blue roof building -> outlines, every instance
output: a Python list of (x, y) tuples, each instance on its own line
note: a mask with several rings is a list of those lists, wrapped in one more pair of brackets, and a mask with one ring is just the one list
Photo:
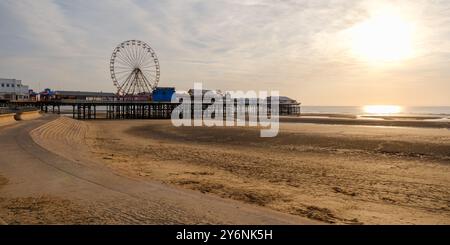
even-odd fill
[(173, 87), (157, 87), (154, 91), (153, 89), (152, 97), (152, 101), (159, 102), (170, 102), (173, 94), (175, 93), (175, 88)]

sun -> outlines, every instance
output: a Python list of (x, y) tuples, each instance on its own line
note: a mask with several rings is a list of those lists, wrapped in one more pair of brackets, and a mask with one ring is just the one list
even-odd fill
[(370, 62), (388, 62), (405, 60), (411, 57), (413, 53), (414, 26), (412, 22), (408, 21), (392, 11), (385, 10), (377, 13), (368, 19), (357, 24), (348, 30), (350, 47), (355, 56)]
[(401, 106), (393, 105), (367, 105), (363, 107), (363, 111), (368, 114), (378, 114), (382, 115), (389, 114), (397, 114), (401, 112), (402, 111), (402, 107)]

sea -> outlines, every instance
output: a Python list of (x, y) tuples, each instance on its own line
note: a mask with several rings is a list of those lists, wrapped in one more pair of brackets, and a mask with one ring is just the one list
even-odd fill
[[(304, 113), (327, 114), (340, 114), (361, 115), (372, 114), (366, 111), (365, 106), (305, 106), (301, 105), (301, 112)], [(399, 111), (394, 114), (400, 115), (423, 116), (450, 116), (450, 106), (398, 106)]]

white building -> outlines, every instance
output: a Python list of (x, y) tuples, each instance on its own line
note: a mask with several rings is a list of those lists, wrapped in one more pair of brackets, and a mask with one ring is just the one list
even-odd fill
[(7, 100), (25, 100), (29, 99), (29, 88), (27, 85), (23, 85), (21, 81), (22, 80), (0, 78), (0, 99)]

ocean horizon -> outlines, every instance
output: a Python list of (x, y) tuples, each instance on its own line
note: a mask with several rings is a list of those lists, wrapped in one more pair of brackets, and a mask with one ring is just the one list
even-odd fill
[[(366, 111), (364, 106), (308, 106), (304, 105), (306, 106), (301, 106), (301, 113), (312, 113), (325, 114), (329, 113), (334, 114), (341, 114), (362, 115), (373, 114)], [(399, 106), (399, 112), (395, 113), (390, 113), (388, 114), (405, 115), (450, 115), (450, 106)]]

